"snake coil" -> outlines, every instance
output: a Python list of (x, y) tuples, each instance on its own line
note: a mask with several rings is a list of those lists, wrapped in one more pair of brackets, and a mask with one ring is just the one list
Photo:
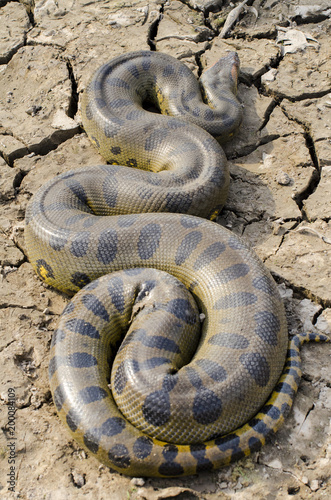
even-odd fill
[[(223, 151), (215, 137), (221, 141), (232, 135), (241, 122), (241, 108), (235, 96), (239, 63), (236, 53), (230, 53), (202, 75), (200, 85), (187, 67), (168, 55), (141, 51), (120, 56), (101, 67), (92, 78), (83, 95), (82, 114), (85, 130), (102, 155), (110, 164), (70, 171), (48, 182), (34, 195), (27, 208), (25, 234), (29, 260), (42, 280), (69, 295), (79, 291), (65, 309), (53, 338), (49, 371), (52, 394), (59, 415), (77, 441), (106, 465), (128, 475), (157, 476), (176, 476), (214, 469), (260, 448), (269, 434), (276, 431), (290, 409), (300, 379), (299, 346), (307, 337), (294, 337), (288, 347), (287, 328), (282, 302), (271, 276), (257, 257), (238, 237), (222, 227), (200, 217), (212, 218), (225, 203), (229, 184), (229, 175)], [(145, 109), (152, 104), (162, 115)]]

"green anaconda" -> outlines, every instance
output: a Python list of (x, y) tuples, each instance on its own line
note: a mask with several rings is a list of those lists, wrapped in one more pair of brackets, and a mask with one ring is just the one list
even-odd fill
[[(120, 56), (104, 65), (94, 74), (83, 95), (82, 114), (85, 131), (109, 164), (70, 171), (46, 183), (32, 198), (26, 212), (26, 244), (30, 262), (40, 277), (48, 284), (69, 294), (79, 291), (65, 309), (53, 338), (49, 371), (52, 394), (59, 415), (77, 441), (106, 465), (128, 475), (157, 476), (177, 476), (216, 468), (260, 448), (269, 434), (275, 432), (289, 411), (300, 379), (299, 345), (309, 337), (294, 337), (289, 345), (283, 304), (273, 280), (261, 262), (242, 240), (218, 224), (204, 219), (214, 217), (226, 201), (230, 177), (220, 142), (232, 135), (241, 122), (241, 108), (235, 96), (239, 63), (236, 54), (230, 53), (202, 75), (200, 85), (186, 66), (168, 55), (141, 51)], [(150, 104), (162, 113), (148, 111)]]

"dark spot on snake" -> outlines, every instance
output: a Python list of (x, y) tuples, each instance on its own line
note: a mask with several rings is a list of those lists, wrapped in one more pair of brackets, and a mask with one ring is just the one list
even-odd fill
[(79, 201), (85, 205), (87, 205), (88, 199), (83, 186), (76, 180), (72, 179), (66, 181), (66, 184)]
[(174, 74), (175, 72), (175, 71), (172, 65), (169, 64), (169, 65), (164, 66), (162, 76), (164, 77), (168, 77)]
[(118, 226), (121, 227), (129, 227), (133, 225), (137, 220), (139, 216), (138, 214), (133, 214), (131, 215), (124, 215), (118, 218), (117, 223)]
[(89, 243), (90, 233), (86, 231), (82, 232), (76, 233), (70, 247), (70, 251), (74, 257), (81, 257), (87, 254)]
[(152, 186), (157, 186), (162, 184), (162, 181), (155, 173), (151, 172), (149, 177), (146, 178), (146, 182), (149, 184), (154, 185)]
[(245, 368), (258, 386), (263, 387), (267, 385), (270, 377), (270, 370), (269, 365), (265, 357), (258, 353), (245, 353), (241, 355), (239, 359), (241, 363)]
[(81, 289), (82, 288), (88, 284), (89, 284), (91, 280), (90, 279), (85, 273), (80, 272), (75, 272), (72, 276), (71, 278), (71, 282), (75, 285)]
[(197, 392), (194, 398), (193, 407), (193, 416), (196, 421), (202, 425), (206, 425), (216, 421), (221, 414), (222, 410), (222, 405), (221, 401), (213, 391), (205, 387), (201, 387)]
[(150, 188), (145, 185), (140, 185), (137, 189), (137, 193), (141, 199), (146, 200), (148, 200), (153, 197), (154, 193), (154, 190)]
[(219, 155), (219, 146), (216, 140), (211, 136), (210, 136), (204, 140), (203, 141), (202, 146), (205, 148), (207, 152), (217, 152), (217, 155)]
[(91, 139), (92, 143), (94, 143), (98, 149), (100, 148), (100, 144), (98, 140), (95, 136), (91, 135)]
[(270, 345), (275, 346), (278, 344), (278, 334), (280, 330), (280, 322), (276, 316), (272, 313), (268, 311), (260, 311), (255, 314), (254, 318), (257, 325), (255, 329), (255, 334), (259, 336), (263, 341)]
[(187, 140), (187, 141), (178, 146), (169, 153), (169, 156), (174, 156), (176, 161), (180, 154), (184, 154), (190, 152), (198, 151), (198, 146), (195, 142)]
[(86, 294), (82, 296), (81, 301), (88, 310), (89, 310), (95, 315), (99, 317), (108, 322), (110, 320), (109, 315), (105, 307), (101, 301), (94, 295), (89, 293), (86, 293)]
[(120, 126), (123, 125), (123, 120), (122, 120), (115, 116), (111, 116), (110, 118), (108, 115), (107, 120), (104, 124), (104, 128), (103, 129), (104, 133), (107, 138), (111, 138), (115, 136), (118, 132)]
[(78, 426), (80, 422), (80, 417), (74, 409), (70, 409), (67, 414), (66, 417), (66, 422), (71, 431), (74, 432), (76, 431)]
[(299, 358), (300, 356), (299, 352), (295, 351), (297, 350), (292, 349), (288, 349), (287, 352), (287, 358)]
[(253, 279), (252, 283), (255, 288), (262, 291), (267, 294), (271, 296), (275, 296), (275, 289), (271, 281), (268, 277), (264, 276), (260, 277), (258, 277)]
[(218, 363), (211, 360), (203, 359), (199, 359), (196, 363), (206, 374), (214, 380), (218, 382), (221, 382), (227, 379), (227, 373), (225, 369), (220, 365)]
[(43, 259), (38, 259), (36, 262), (36, 271), (38, 275), (41, 279), (53, 278), (54, 280), (55, 276), (52, 267)]
[(254, 431), (264, 436), (267, 436), (270, 431), (270, 428), (261, 420), (257, 418), (254, 418), (249, 421), (249, 425), (251, 426)]
[(178, 463), (174, 461), (178, 454), (178, 447), (173, 444), (168, 444), (164, 446), (162, 453), (166, 461), (166, 462), (161, 464), (158, 471), (161, 475), (168, 476), (175, 476), (183, 474), (184, 470), (182, 466)]
[(133, 76), (137, 79), (139, 78), (140, 74), (140, 73), (136, 65), (134, 64), (128, 64), (126, 67), (126, 68), (131, 74)]
[(137, 166), (137, 160), (135, 158), (131, 158), (126, 161), (126, 164), (128, 167), (137, 168), (138, 164)]
[(82, 404), (87, 404), (107, 398), (108, 396), (107, 392), (102, 388), (98, 386), (89, 386), (84, 388), (79, 391), (78, 396), (81, 401)]
[(79, 318), (74, 318), (69, 320), (68, 320), (65, 325), (66, 328), (70, 331), (96, 339), (100, 338), (100, 336), (98, 330), (90, 323)]
[(276, 385), (274, 389), (275, 392), (286, 394), (293, 398), (296, 389), (287, 383), (285, 382), (281, 382)]
[(171, 415), (170, 402), (169, 396), (167, 392), (163, 390), (159, 390), (149, 394), (145, 399), (142, 408), (142, 412), (145, 419), (150, 425), (157, 427), (163, 425), (169, 421)]
[(100, 233), (99, 237), (97, 254), (97, 258), (100, 262), (104, 264), (108, 264), (112, 262), (115, 258), (117, 253), (117, 245), (118, 241), (116, 229), (109, 228)]
[[(223, 185), (225, 181), (225, 174), (224, 170), (218, 167), (216, 168), (215, 168), (212, 175), (209, 180), (211, 183), (215, 185), (220, 187), (223, 186)], [(218, 208), (220, 212), (220, 209), (224, 206), (222, 205), (218, 205), (218, 206), (214, 208), (217, 209)]]
[(191, 228), (199, 226), (203, 221), (199, 219), (196, 217), (184, 215), (180, 218), (181, 225), (186, 228)]
[(108, 457), (111, 462), (116, 466), (124, 469), (129, 467), (131, 462), (130, 456), (129, 452), (127, 448), (124, 444), (115, 444), (108, 452)]
[(199, 107), (196, 107), (192, 109), (191, 112), (193, 116), (198, 117), (200, 116), (200, 111), (201, 111)]
[(161, 237), (162, 231), (160, 224), (150, 223), (143, 227), (140, 232), (138, 243), (138, 251), (139, 257), (143, 260), (147, 260), (153, 256), (157, 249), (159, 245)]
[(299, 361), (294, 360), (290, 359), (288, 360), (287, 360), (285, 364), (285, 368), (288, 367), (296, 367), (300, 368), (301, 366), (301, 362)]
[(107, 86), (119, 88), (123, 88), (129, 90), (130, 90), (130, 85), (124, 80), (120, 78), (116, 77), (112, 77), (107, 79)]
[(68, 218), (65, 222), (66, 227), (67, 226), (70, 226), (78, 223), (82, 220), (86, 219), (87, 216), (88, 218), (88, 214), (78, 214), (73, 216), (72, 216)]
[(191, 206), (192, 200), (192, 195), (187, 193), (187, 194), (179, 192), (175, 195), (175, 197), (173, 193), (167, 193), (165, 201), (165, 207), (166, 211), (173, 213), (180, 213), (187, 212)]
[(98, 220), (98, 216), (90, 215), (88, 215), (86, 219), (83, 223), (83, 227), (85, 228), (89, 228), (93, 226), (97, 221)]
[(143, 336), (141, 335), (139, 339), (143, 345), (144, 345), (148, 347), (154, 348), (162, 350), (166, 350), (170, 352), (180, 353), (180, 350), (176, 342), (166, 337), (162, 336), (154, 336), (156, 335), (148, 336)]
[(163, 390), (167, 392), (171, 392), (176, 385), (178, 381), (178, 373), (170, 373), (166, 374), (163, 380), (162, 387)]
[(121, 147), (119, 146), (112, 146), (111, 149), (111, 153), (115, 155), (117, 155), (121, 153), (122, 151), (121, 152)]
[(62, 358), (58, 356), (54, 356), (54, 357), (50, 359), (48, 369), (49, 379), (51, 379), (58, 368), (62, 363)]
[(65, 338), (66, 337), (66, 333), (61, 329), (58, 329), (54, 332), (51, 343), (51, 348), (56, 344), (63, 341)]
[(130, 276), (132, 276), (140, 274), (145, 270), (142, 268), (130, 268), (132, 269), (128, 269), (124, 270), (124, 273)]
[(169, 364), (170, 362), (171, 361), (167, 358), (163, 357), (153, 357), (144, 361), (142, 365), (142, 369), (147, 370), (153, 369), (157, 367), (161, 366), (165, 364)]
[(178, 129), (186, 126), (186, 124), (184, 121), (180, 121), (174, 118), (167, 120), (166, 127), (170, 130), (176, 130)]
[(89, 291), (94, 290), (98, 287), (99, 283), (99, 280), (95, 280), (91, 282), (85, 286), (85, 291)]
[(201, 379), (197, 371), (194, 369), (188, 366), (187, 365), (184, 369), (186, 374), (189, 379), (190, 383), (198, 390), (203, 386)]
[(215, 116), (213, 111), (211, 109), (207, 109), (204, 113), (204, 119), (207, 121), (214, 121)]
[(227, 295), (217, 300), (214, 306), (214, 309), (223, 309), (236, 308), (251, 305), (257, 302), (257, 296), (248, 292), (239, 292), (231, 294)]
[(53, 250), (58, 251), (62, 250), (63, 248), (66, 244), (68, 240), (67, 241), (67, 237), (68, 233), (67, 232), (65, 237), (65, 233), (63, 234), (52, 234), (49, 238), (49, 244)]
[(190, 256), (199, 244), (202, 238), (202, 233), (199, 231), (192, 231), (186, 235), (180, 244), (178, 248), (176, 253), (175, 260), (176, 265), (182, 265)]
[(230, 248), (237, 250), (246, 250), (247, 252), (247, 248), (245, 244), (240, 240), (232, 236), (231, 236), (228, 241), (228, 246), (229, 244)]
[(274, 420), (278, 420), (279, 419), (281, 415), (281, 411), (275, 406), (271, 404), (266, 404), (260, 411), (260, 413), (262, 413), (266, 415)]
[(96, 107), (101, 109), (105, 107), (106, 107), (107, 104), (106, 103), (104, 99), (100, 98), (95, 98), (94, 100)]
[(88, 103), (85, 109), (85, 114), (87, 119), (90, 120), (93, 118), (93, 109), (91, 103)]
[(166, 307), (166, 310), (177, 317), (179, 319), (183, 321), (188, 324), (195, 324), (197, 320), (197, 313), (188, 300), (179, 298), (177, 299), (173, 299), (169, 301)]
[(99, 448), (100, 432), (96, 429), (92, 429), (88, 431), (87, 431), (84, 436), (84, 443), (87, 448), (93, 453), (95, 454), (97, 453)]
[[(113, 109), (118, 110), (124, 107), (130, 106), (132, 105), (132, 101), (130, 99), (118, 98), (111, 101), (110, 100), (108, 106), (109, 110)], [(114, 118), (116, 117), (112, 117), (112, 120), (115, 121)]]
[(150, 135), (146, 138), (144, 147), (145, 151), (152, 151), (155, 149), (157, 149), (167, 136), (169, 133), (169, 131), (163, 128), (161, 130), (159, 129), (152, 131)]
[(213, 470), (213, 465), (211, 461), (205, 457), (206, 451), (206, 446), (202, 443), (200, 444), (194, 444), (190, 445), (190, 451), (192, 455), (197, 461), (196, 472), (210, 471)]
[(251, 437), (250, 439), (249, 437), (248, 445), (251, 453), (257, 451), (259, 451), (262, 447), (262, 443), (260, 439), (256, 437)]
[(126, 361), (123, 361), (118, 367), (115, 374), (114, 379), (114, 388), (115, 392), (119, 395), (121, 395), (126, 385), (127, 381), (125, 365)]
[(197, 280), (195, 280), (188, 286), (188, 290), (191, 292), (193, 292), (195, 287), (199, 285), (197, 284), (199, 284)]
[(151, 64), (151, 56), (147, 53), (145, 52), (142, 59), (142, 69), (145, 71), (149, 71)]
[(131, 110), (127, 113), (125, 117), (127, 120), (134, 121), (141, 120), (142, 118), (142, 111), (138, 109), (139, 110), (134, 109), (136, 110)]
[(223, 284), (247, 275), (250, 271), (250, 267), (246, 264), (242, 263), (238, 263), (224, 269), (216, 275), (217, 279)]
[(123, 314), (125, 309), (124, 288), (122, 277), (116, 276), (110, 279), (108, 286), (108, 291), (111, 298), (112, 303), (118, 311), (122, 314)]
[(215, 242), (205, 249), (199, 256), (196, 260), (194, 264), (194, 270), (199, 270), (204, 267), (208, 265), (212, 262), (217, 259), (220, 254), (223, 253), (226, 247), (224, 243), (220, 242)]
[(301, 340), (302, 336), (304, 336), (307, 334), (303, 333), (303, 334), (299, 336), (301, 337), (297, 336), (297, 335), (292, 338), (292, 342), (294, 342), (295, 346), (299, 348), (301, 344)]
[(133, 445), (133, 452), (138, 459), (142, 460), (146, 458), (151, 454), (153, 446), (153, 442), (152, 442), (151, 438), (150, 438), (146, 436), (142, 436), (137, 439)]
[(236, 450), (236, 449), (240, 450), (239, 446), (240, 442), (240, 437), (234, 434), (229, 434), (225, 436), (217, 437), (215, 440), (215, 445), (219, 448), (221, 452), (225, 452), (228, 450)]
[(84, 368), (93, 366), (97, 365), (97, 359), (93, 356), (90, 354), (83, 352), (76, 352), (69, 355), (68, 356), (68, 366), (70, 366), (76, 368)]
[(111, 177), (106, 177), (102, 185), (103, 195), (104, 199), (108, 206), (112, 208), (116, 207), (117, 201), (118, 192), (118, 188), (117, 187), (118, 183), (117, 179), (113, 176)]
[(188, 102), (195, 98), (197, 95), (196, 91), (191, 91), (186, 94), (182, 95), (182, 99), (186, 102)]
[(298, 386), (301, 378), (301, 377), (298, 373), (294, 368), (289, 368), (291, 369), (284, 369), (283, 373), (286, 374), (287, 374), (293, 377), (294, 381)]
[(281, 413), (285, 419), (289, 414), (291, 409), (291, 406), (287, 403), (283, 403), (281, 407)]
[(66, 397), (64, 393), (64, 389), (62, 384), (59, 384), (53, 393), (53, 397), (54, 403), (57, 409), (57, 411), (60, 411), (66, 398)]
[(244, 336), (239, 334), (233, 333), (220, 333), (212, 336), (207, 342), (211, 344), (234, 349), (246, 349), (249, 345), (249, 340)]
[(171, 462), (176, 459), (176, 458), (178, 454), (178, 448), (176, 445), (172, 444), (168, 444), (166, 445), (165, 445), (163, 450), (162, 453), (163, 457), (168, 461)]
[(126, 426), (125, 420), (123, 418), (117, 417), (111, 417), (113, 418), (108, 418), (102, 425), (100, 430), (101, 430), (102, 435), (104, 435), (110, 437), (120, 434)]
[(166, 462), (161, 464), (158, 470), (159, 474), (165, 476), (171, 476), (169, 477), (175, 476), (179, 476), (183, 474), (184, 473), (184, 469), (183, 468), (179, 463), (175, 462)]
[(179, 69), (178, 67), (178, 75), (181, 77), (187, 77), (188, 79), (192, 79), (192, 73), (187, 66), (183, 65), (180, 65)]

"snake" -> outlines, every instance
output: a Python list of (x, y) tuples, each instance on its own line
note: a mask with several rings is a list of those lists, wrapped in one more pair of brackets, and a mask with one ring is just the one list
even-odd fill
[(64, 309), (52, 339), (49, 369), (51, 391), (58, 415), (76, 441), (106, 466), (127, 475), (173, 477), (213, 470), (260, 449), (268, 437), (275, 433), (289, 413), (301, 376), (299, 348), (307, 340), (324, 340), (316, 334), (296, 335), (289, 342), (284, 306), (274, 280), (262, 262), (240, 237), (213, 221), (225, 203), (229, 187), (229, 172), (221, 143), (234, 135), (242, 120), (242, 108), (236, 97), (239, 60), (236, 53), (229, 52), (197, 79), (186, 65), (169, 55), (156, 52), (140, 51), (117, 56), (94, 73), (83, 94), (81, 109), (83, 126), (91, 140), (108, 164), (70, 170), (47, 182), (29, 201), (26, 212), (25, 239), (29, 260), (39, 277), (47, 284), (73, 297)]

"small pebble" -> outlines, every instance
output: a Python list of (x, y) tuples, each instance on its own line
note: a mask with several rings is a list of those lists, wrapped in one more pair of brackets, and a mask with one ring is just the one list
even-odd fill
[(311, 481), (310, 485), (310, 489), (313, 491), (317, 491), (319, 488), (319, 481), (316, 479), (315, 479)]
[(288, 185), (291, 183), (291, 179), (287, 173), (283, 171), (280, 171), (276, 177), (276, 180), (278, 184), (283, 185)]
[(85, 477), (79, 473), (73, 470), (71, 474), (74, 485), (78, 488), (80, 488), (85, 485)]
[(134, 486), (140, 486), (140, 487), (144, 486), (145, 482), (145, 480), (143, 478), (135, 477), (131, 479), (130, 483)]
[(223, 482), (220, 483), (219, 486), (220, 489), (226, 489), (228, 487), (228, 483), (223, 481)]

